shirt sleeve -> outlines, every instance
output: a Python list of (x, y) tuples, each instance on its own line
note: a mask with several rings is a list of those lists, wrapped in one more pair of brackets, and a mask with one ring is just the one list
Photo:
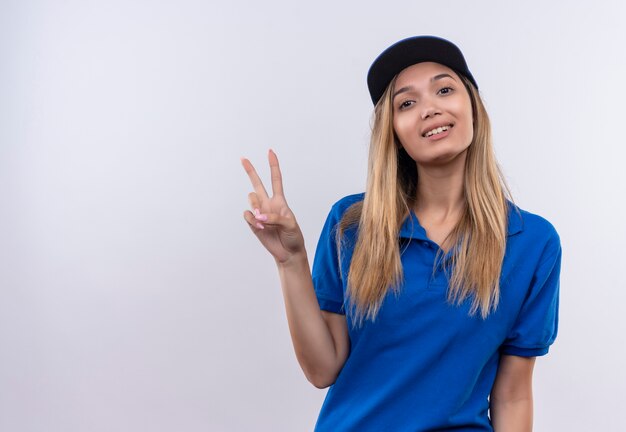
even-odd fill
[(540, 262), (533, 276), (529, 292), (525, 299), (519, 314), (501, 349), (501, 353), (526, 357), (540, 356), (548, 353), (549, 347), (554, 341), (557, 335), (558, 323), (559, 288), (561, 261), (561, 247), (558, 235), (555, 231), (544, 249)]
[(315, 291), (321, 311), (322, 310), (340, 314), (345, 314), (344, 305), (343, 286), (339, 264), (336, 239), (337, 226), (341, 216), (336, 204), (331, 210), (325, 223), (317, 245), (312, 271), (312, 278)]

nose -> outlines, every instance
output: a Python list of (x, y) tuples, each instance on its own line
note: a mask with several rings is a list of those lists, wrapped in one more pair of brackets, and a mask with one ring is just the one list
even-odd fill
[(426, 103), (428, 104), (425, 104), (421, 114), (421, 119), (424, 120), (430, 117), (441, 114), (441, 111), (431, 103)]

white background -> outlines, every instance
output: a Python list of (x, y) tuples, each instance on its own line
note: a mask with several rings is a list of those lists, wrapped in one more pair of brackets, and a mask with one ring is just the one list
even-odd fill
[(287, 196), (306, 237), (310, 260), (329, 206), (342, 196), (364, 190), (371, 104), (364, 80), (374, 56), (396, 40), (416, 34), (434, 34), (451, 39), (461, 47), (480, 86), (493, 122), (497, 154), (519, 206), (550, 219), (561, 235), (563, 254), (560, 333), (548, 356), (538, 359), (535, 371), (535, 431), (626, 431), (624, 412), (624, 243), (626, 59), (624, 53), (626, 8), (621, 1), (570, 2), (338, 1), (104, 1), (0, 0), (0, 430), (9, 432), (62, 431), (311, 431), (325, 392), (312, 387), (301, 373), (292, 350), (275, 265), (241, 219), (250, 187), (238, 159), (248, 156), (267, 180), (266, 151), (274, 147), (282, 162)]

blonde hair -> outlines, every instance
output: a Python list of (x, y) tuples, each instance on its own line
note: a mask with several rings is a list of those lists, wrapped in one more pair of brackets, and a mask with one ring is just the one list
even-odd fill
[[(398, 141), (394, 133), (392, 99), (395, 77), (375, 107), (369, 155), (367, 184), (364, 200), (349, 207), (341, 219), (337, 233), (337, 247), (341, 255), (341, 239), (347, 227), (358, 226), (357, 237), (348, 274), (348, 288), (349, 312), (353, 314), (355, 324), (361, 324), (364, 319), (374, 321), (390, 288), (397, 293), (403, 280), (403, 273), (398, 236), (401, 226), (415, 203), (418, 178), (417, 165)], [(465, 163), (464, 188), (465, 207), (459, 221), (446, 238), (452, 246), (451, 260), (443, 263), (443, 267), (450, 280), (447, 300), (458, 305), (473, 296), (470, 315), (474, 315), (479, 310), (483, 319), (497, 308), (500, 293), (499, 282), (506, 245), (507, 231), (507, 201), (511, 195), (496, 160), (493, 148), (490, 121), (477, 89), (463, 76), (459, 74), (470, 96), (474, 126), (474, 136), (468, 149)], [(440, 249), (432, 272), (442, 257)]]

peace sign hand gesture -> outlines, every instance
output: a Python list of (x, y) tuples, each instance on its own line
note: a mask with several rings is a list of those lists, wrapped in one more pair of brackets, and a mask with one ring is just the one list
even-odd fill
[(271, 174), (271, 180), (273, 194), (270, 198), (254, 167), (248, 159), (242, 158), (242, 164), (251, 181), (254, 191), (249, 194), (249, 200), (252, 211), (246, 210), (243, 216), (253, 232), (258, 238), (266, 249), (272, 254), (278, 264), (287, 264), (292, 258), (306, 254), (304, 239), (296, 220), (295, 216), (288, 206), (283, 191), (282, 176), (276, 154), (270, 149), (268, 156)]

